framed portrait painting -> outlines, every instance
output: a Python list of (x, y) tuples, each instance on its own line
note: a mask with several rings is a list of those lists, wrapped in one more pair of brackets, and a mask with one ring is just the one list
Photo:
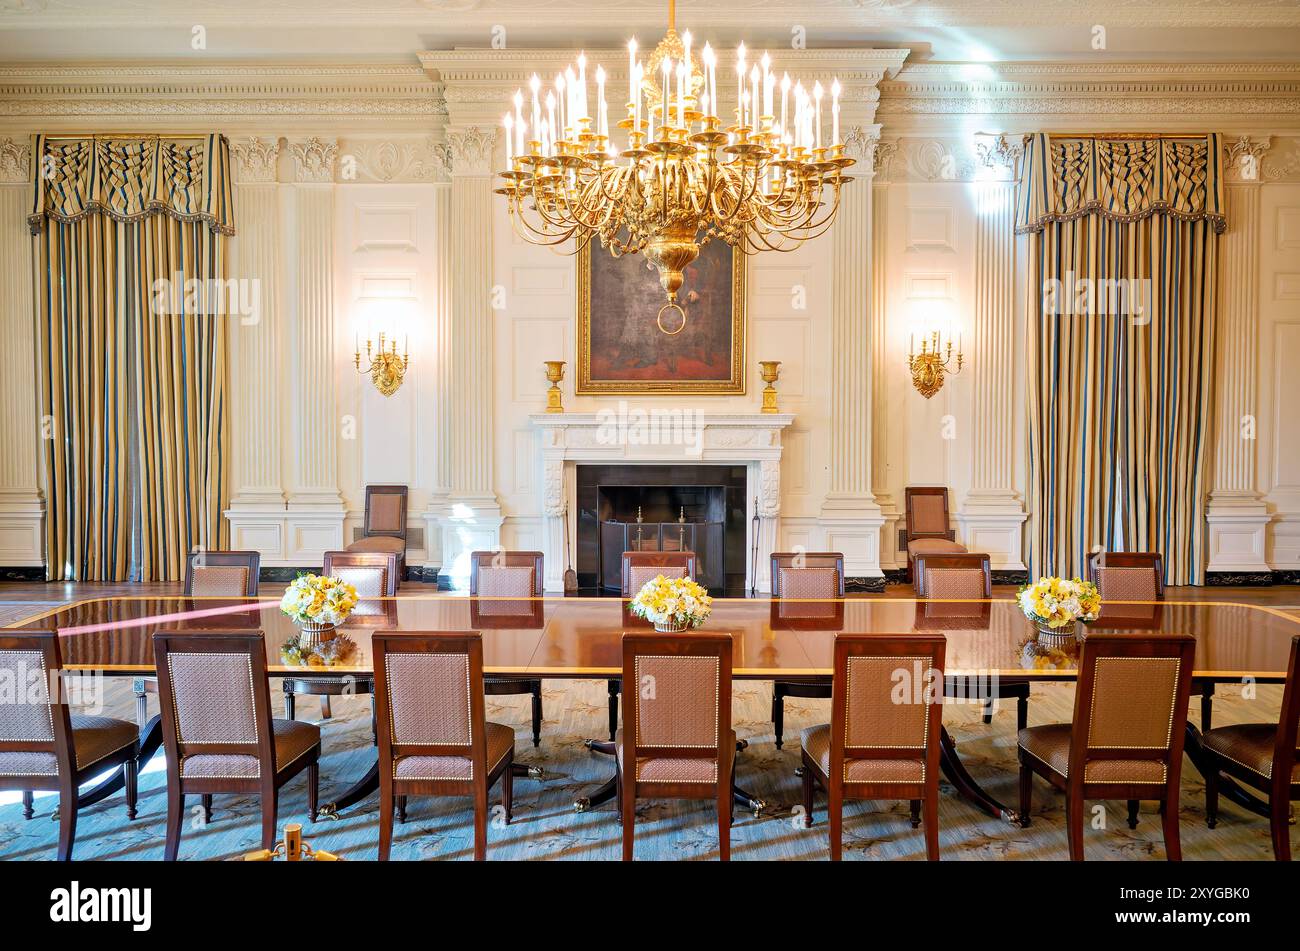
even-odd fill
[[(578, 374), (575, 387), (576, 394), (744, 394), (745, 316), (744, 254), (717, 240), (704, 244), (696, 261), (686, 268), (678, 300), (687, 317), (681, 333), (665, 334), (656, 321), (667, 299), (656, 269), (640, 253), (616, 258), (599, 245), (589, 245), (577, 254), (578, 288)], [(676, 315), (670, 310), (663, 319), (670, 330), (677, 326)]]

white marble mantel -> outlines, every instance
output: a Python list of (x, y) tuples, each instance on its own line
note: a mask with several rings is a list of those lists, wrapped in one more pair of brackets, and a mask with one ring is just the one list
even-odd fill
[[(793, 414), (732, 413), (706, 414), (683, 410), (629, 407), (621, 403), (619, 409), (592, 413), (534, 414), (528, 418), (541, 435), (543, 544), (547, 591), (562, 591), (565, 565), (564, 520), (570, 518), (569, 533), (576, 547), (576, 466), (581, 463), (626, 464), (744, 464), (747, 468), (747, 524), (752, 526), (753, 514), (759, 515), (757, 579), (746, 579), (764, 593), (769, 590), (768, 565), (777, 539), (777, 521), (780, 511), (780, 465), (782, 450), (781, 431), (793, 423)], [(747, 566), (755, 539), (747, 537)]]

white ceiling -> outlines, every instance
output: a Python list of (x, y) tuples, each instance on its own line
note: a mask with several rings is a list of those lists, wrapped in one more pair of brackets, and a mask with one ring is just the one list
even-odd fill
[[(494, 28), (502, 28), (509, 47), (616, 46), (635, 34), (646, 44), (655, 42), (666, 22), (667, 0), (0, 0), (0, 58), (6, 61), (200, 60), (311, 60), (412, 62), (419, 50), (492, 46)], [(938, 61), (1110, 60), (1119, 61), (1295, 61), (1300, 58), (1300, 0), (772, 0), (680, 0), (677, 26), (728, 49), (741, 39), (753, 47), (789, 45), (796, 27), (806, 31), (807, 46), (887, 46), (911, 48), (911, 62)], [(206, 50), (190, 47), (194, 26), (206, 29)], [(1106, 50), (1093, 50), (1094, 27), (1105, 28)]]

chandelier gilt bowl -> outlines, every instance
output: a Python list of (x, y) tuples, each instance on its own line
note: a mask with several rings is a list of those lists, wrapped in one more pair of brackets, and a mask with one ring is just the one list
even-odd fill
[[(695, 52), (690, 31), (677, 35), (670, 1), (668, 32), (643, 63), (635, 39), (628, 43), (629, 99), (616, 125), (623, 135), (611, 133), (605, 70), (598, 65), (590, 75), (584, 54), (546, 89), (537, 74), (530, 80), (531, 103), (520, 89), (503, 120), (508, 167), (500, 173), (512, 223), (522, 237), (534, 244), (559, 245), (572, 240), (575, 252), (595, 239), (614, 256), (641, 253), (657, 268), (667, 301), (656, 316), (660, 331), (676, 335), (686, 326), (686, 313), (677, 301), (684, 273), (709, 240), (721, 240), (744, 253), (791, 250), (826, 231), (834, 219), (851, 158), (845, 157), (839, 124), (840, 83), (807, 87), (784, 74), (778, 79), (767, 54), (750, 64), (743, 43), (736, 50), (735, 80), (727, 94), (737, 101), (723, 120), (716, 54), (709, 44)], [(828, 129), (823, 126), (826, 99), (830, 99)], [(591, 77), (595, 80), (594, 110), (589, 98)]]

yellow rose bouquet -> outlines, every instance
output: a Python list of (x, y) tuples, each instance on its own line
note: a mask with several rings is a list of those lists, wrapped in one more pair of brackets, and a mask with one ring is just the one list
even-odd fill
[(1077, 621), (1087, 622), (1098, 618), (1101, 602), (1099, 592), (1094, 584), (1077, 578), (1070, 580), (1057, 577), (1041, 577), (1036, 582), (1020, 587), (1018, 594), (1018, 602), (1022, 612), (1042, 630), (1051, 633), (1068, 633)]
[(687, 629), (700, 627), (711, 613), (711, 599), (704, 588), (693, 580), (682, 578), (668, 578), (661, 574), (645, 583), (628, 605), (632, 613), (653, 623), (656, 630), (663, 632), (679, 632)]
[(281, 610), (297, 624), (307, 629), (328, 629), (344, 622), (357, 604), (358, 598), (355, 587), (337, 577), (322, 576), (308, 573), (300, 575), (288, 586), (280, 604)]

